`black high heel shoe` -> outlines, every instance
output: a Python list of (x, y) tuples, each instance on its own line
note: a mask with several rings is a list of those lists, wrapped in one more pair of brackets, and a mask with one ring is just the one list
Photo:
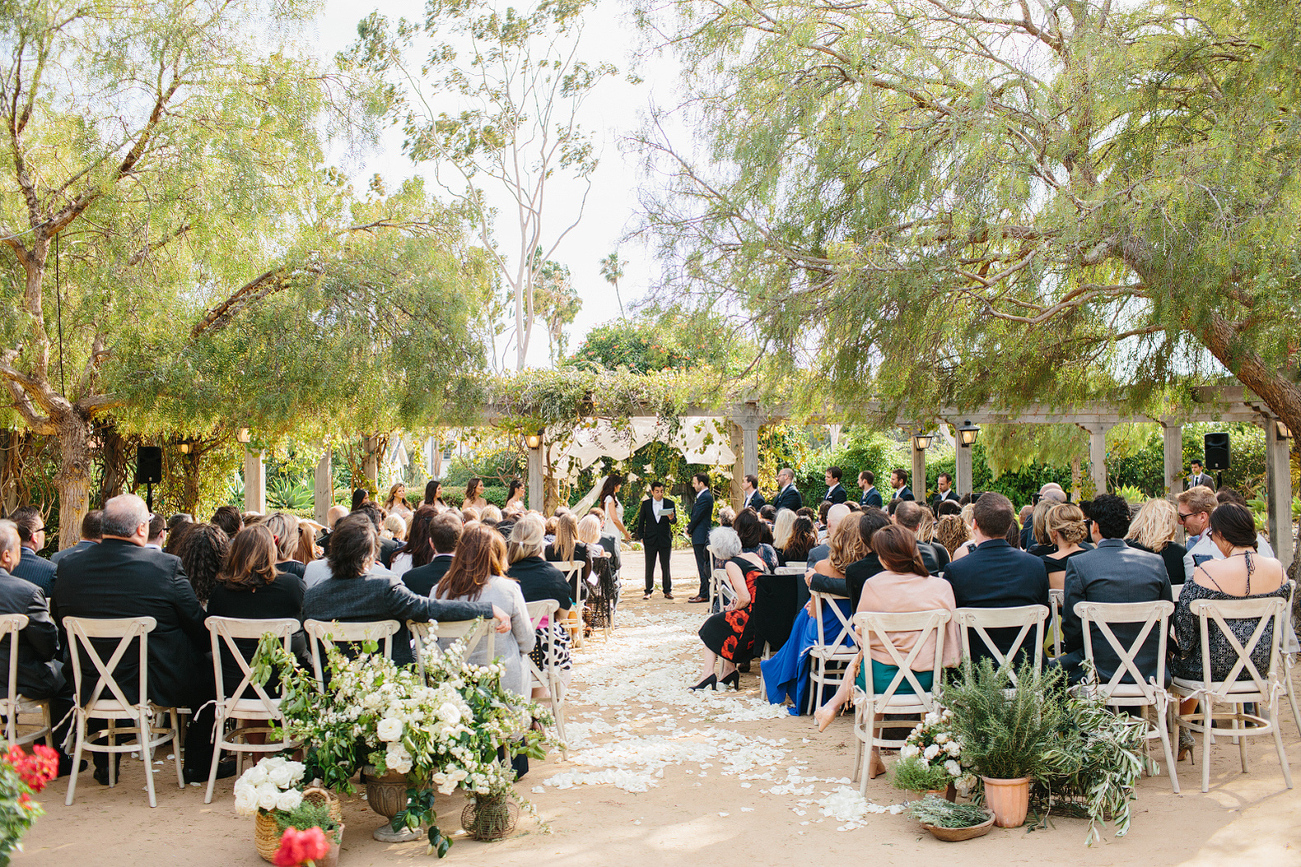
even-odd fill
[(694, 691), (709, 688), (717, 689), (717, 683), (718, 683), (716, 674), (712, 673), (695, 686), (689, 688)]
[(734, 670), (733, 672), (725, 676), (721, 679), (720, 683), (731, 686), (735, 690), (739, 691), (739, 670)]

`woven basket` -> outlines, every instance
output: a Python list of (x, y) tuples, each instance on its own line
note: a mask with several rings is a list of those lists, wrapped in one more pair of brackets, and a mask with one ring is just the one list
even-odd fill
[[(259, 810), (255, 819), (255, 845), (258, 853), (266, 862), (272, 862), (279, 845), (282, 834), (275, 819), (269, 811)], [(342, 825), (343, 814), (340, 800), (329, 791), (316, 787), (309, 787), (303, 791), (303, 799), (328, 804), (330, 817)]]

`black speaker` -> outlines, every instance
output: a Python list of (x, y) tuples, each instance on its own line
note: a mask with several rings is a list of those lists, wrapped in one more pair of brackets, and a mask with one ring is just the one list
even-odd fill
[(139, 446), (137, 450), (137, 463), (136, 480), (137, 484), (156, 484), (162, 482), (162, 447), (153, 447)]
[(1228, 470), (1230, 466), (1230, 440), (1228, 432), (1211, 432), (1204, 435), (1205, 470), (1217, 471)]

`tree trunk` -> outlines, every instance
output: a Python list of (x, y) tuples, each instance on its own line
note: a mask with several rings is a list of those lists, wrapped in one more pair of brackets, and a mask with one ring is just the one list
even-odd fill
[(59, 549), (70, 547), (79, 542), (82, 520), (88, 510), (93, 468), (90, 445), (92, 427), (88, 417), (74, 407), (53, 420), (57, 430), (60, 460), (60, 467), (55, 477), (60, 499), (59, 530)]
[(178, 511), (195, 516), (199, 502), (200, 495), (199, 472), (199, 462), (202, 452), (195, 446), (193, 451), (189, 454), (182, 455), (181, 463), (183, 474), (182, 500)]
[(102, 444), (101, 453), (101, 466), (99, 486), (94, 499), (94, 505), (99, 508), (110, 499), (124, 492), (127, 483), (130, 449), (131, 443), (119, 433), (112, 423), (102, 421), (95, 425), (95, 431)]

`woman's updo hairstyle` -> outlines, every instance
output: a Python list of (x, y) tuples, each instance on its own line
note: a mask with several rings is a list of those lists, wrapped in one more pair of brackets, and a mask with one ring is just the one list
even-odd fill
[(1076, 504), (1065, 503), (1052, 506), (1047, 512), (1044, 519), (1046, 530), (1050, 533), (1055, 533), (1067, 544), (1077, 544), (1089, 537), (1088, 526), (1083, 513)]

